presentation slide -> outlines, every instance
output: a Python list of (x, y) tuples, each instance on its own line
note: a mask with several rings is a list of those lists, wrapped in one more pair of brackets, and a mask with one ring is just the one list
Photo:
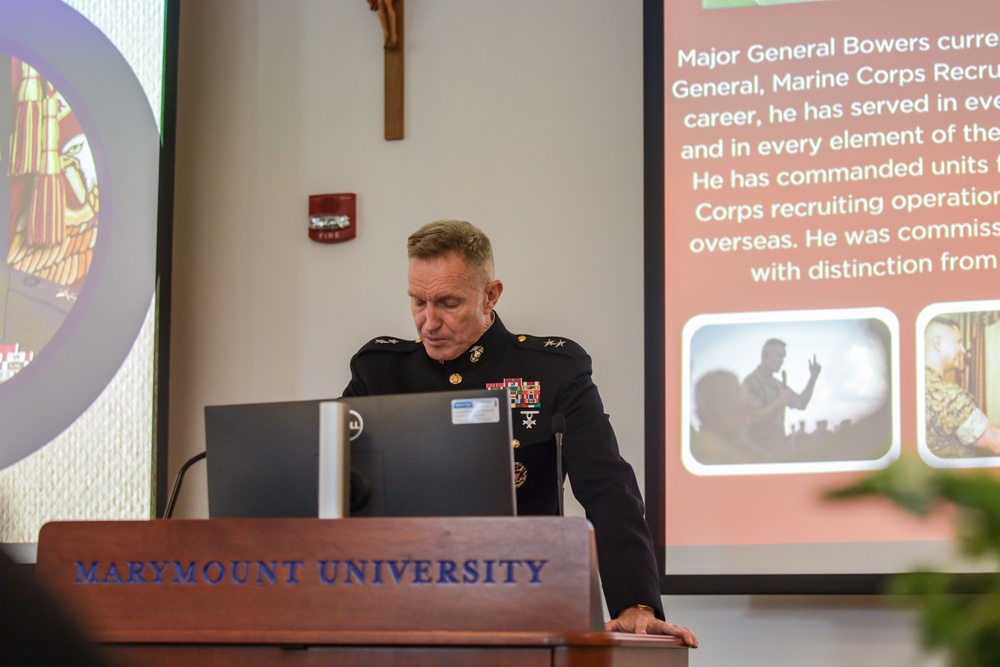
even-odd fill
[(138, 0), (126, 3), (109, 0), (0, 0), (0, 313), (0, 542), (34, 542), (41, 524), (54, 519), (150, 518), (153, 498), (153, 302), (158, 201), (165, 6), (163, 0)]
[(664, 2), (664, 305), (665, 542), (667, 574), (830, 574), (895, 572), (944, 557), (952, 530), (946, 516), (917, 521), (883, 501), (831, 502), (821, 496), (901, 457), (915, 457), (932, 467), (979, 468), (1000, 464), (1000, 340), (1000, 84), (1000, 5), (990, 1), (775, 0), (681, 0)]

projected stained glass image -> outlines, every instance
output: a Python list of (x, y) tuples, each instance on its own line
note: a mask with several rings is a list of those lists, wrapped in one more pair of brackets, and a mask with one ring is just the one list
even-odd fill
[(0, 382), (8, 381), (35, 359), (56, 333), (74, 307), (91, 266), (97, 241), (99, 200), (97, 175), (89, 142), (76, 115), (60, 92), (28, 62), (0, 53), (0, 66), (10, 77), (0, 89), (0, 130), (9, 140), (4, 173), (0, 174), (0, 210), (9, 212), (0, 229), (0, 325)]

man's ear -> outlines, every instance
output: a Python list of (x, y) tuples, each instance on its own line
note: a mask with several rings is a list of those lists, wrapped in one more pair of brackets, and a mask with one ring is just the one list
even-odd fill
[(499, 279), (490, 281), (487, 285), (485, 290), (486, 298), (486, 312), (492, 311), (495, 307), (503, 291), (503, 284)]

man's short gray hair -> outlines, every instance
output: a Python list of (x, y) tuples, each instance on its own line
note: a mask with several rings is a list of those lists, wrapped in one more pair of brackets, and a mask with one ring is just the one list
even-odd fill
[(493, 277), (494, 263), (491, 242), (484, 232), (468, 222), (455, 220), (439, 220), (425, 225), (409, 236), (407, 243), (408, 259), (435, 259), (453, 252), (458, 253), (470, 269), (481, 274), (486, 282)]

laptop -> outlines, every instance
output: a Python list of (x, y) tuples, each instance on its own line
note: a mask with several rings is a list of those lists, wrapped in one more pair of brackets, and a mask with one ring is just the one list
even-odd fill
[[(343, 398), (335, 402), (347, 404), (342, 461), (324, 460), (324, 465), (342, 465), (344, 474), (324, 475), (350, 480), (349, 516), (512, 516), (516, 514), (510, 406), (503, 392), (474, 390)], [(331, 401), (305, 401), (209, 406), (205, 410), (209, 513), (212, 518), (255, 517), (319, 517), (320, 481), (320, 406)]]

